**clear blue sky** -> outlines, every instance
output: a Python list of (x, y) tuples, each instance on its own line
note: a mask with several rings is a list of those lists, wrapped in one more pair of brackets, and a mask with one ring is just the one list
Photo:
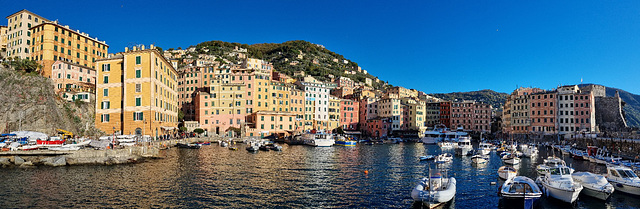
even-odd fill
[(434, 93), (490, 89), (501, 92), (511, 92), (518, 86), (528, 86), (551, 89), (559, 85), (576, 84), (583, 78), (585, 83), (595, 83), (624, 89), (633, 93), (639, 93), (640, 61), (640, 1), (504, 1), (319, 1), (152, 1), (13, 1), (2, 0), (0, 11), (7, 16), (24, 8), (49, 19), (55, 19), (107, 42), (112, 53), (123, 51), (124, 47), (133, 44), (155, 44), (165, 49), (190, 46), (204, 41), (215, 40), (244, 43), (279, 43), (290, 40), (305, 40), (319, 44), (354, 61), (374, 75), (392, 84)]

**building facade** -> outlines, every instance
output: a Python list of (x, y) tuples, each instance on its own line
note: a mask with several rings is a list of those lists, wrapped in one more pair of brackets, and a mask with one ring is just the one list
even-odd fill
[[(32, 37), (35, 37), (30, 30), (31, 27), (38, 25), (45, 22), (49, 22), (49, 20), (27, 10), (22, 10), (17, 12), (6, 17), (7, 21), (6, 42), (6, 57), (18, 57), (24, 59), (31, 58), (30, 54), (32, 49)], [(54, 63), (49, 63), (49, 68), (50, 66)]]

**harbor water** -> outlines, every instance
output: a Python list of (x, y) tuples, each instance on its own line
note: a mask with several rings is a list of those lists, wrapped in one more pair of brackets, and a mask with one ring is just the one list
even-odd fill
[[(214, 144), (197, 149), (183, 149), (173, 148), (165, 151), (163, 159), (151, 160), (143, 163), (111, 166), (69, 166), (63, 167), (9, 168), (0, 169), (1, 180), (0, 201), (1, 208), (49, 208), (70, 207), (93, 208), (406, 208), (421, 207), (409, 196), (419, 179), (427, 175), (429, 162), (419, 161), (418, 157), (427, 154), (438, 154), (442, 152), (438, 146), (418, 143), (405, 144), (359, 145), (355, 147), (335, 147), (284, 146), (284, 151), (248, 153), (240, 143), (238, 152)], [(470, 157), (455, 156), (452, 163), (443, 165), (448, 170), (447, 175), (457, 178), (457, 192), (454, 200), (443, 207), (448, 208), (501, 208), (497, 191), (501, 184), (496, 171), (503, 164), (493, 151), (487, 165), (474, 166)], [(640, 197), (615, 192), (610, 200), (605, 202), (581, 195), (574, 208), (640, 208)], [(518, 168), (519, 174), (536, 179), (535, 166), (551, 153), (550, 149), (540, 147), (540, 155), (534, 159), (525, 158)], [(584, 161), (574, 161), (565, 156), (566, 162), (578, 171), (604, 172), (605, 167)], [(543, 197), (539, 208), (570, 208), (571, 205)], [(444, 151), (453, 153), (453, 149)]]

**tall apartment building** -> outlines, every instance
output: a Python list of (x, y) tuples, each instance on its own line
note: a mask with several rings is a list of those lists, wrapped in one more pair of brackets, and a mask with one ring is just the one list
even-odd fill
[(408, 112), (407, 113), (404, 119), (405, 123), (404, 127), (407, 129), (418, 130), (420, 134), (426, 130), (425, 122), (426, 116), (426, 103), (423, 101), (410, 98), (401, 98), (401, 104), (405, 106), (404, 112)]
[(358, 128), (359, 118), (359, 104), (357, 101), (345, 99), (341, 99), (340, 102), (340, 115), (341, 113), (340, 122), (340, 126), (341, 126), (343, 130), (355, 130)]
[(41, 73), (44, 77), (51, 77), (51, 65), (58, 60), (62, 60), (95, 69), (96, 60), (106, 58), (109, 46), (103, 41), (100, 41), (96, 38), (91, 38), (88, 34), (70, 29), (69, 26), (64, 26), (60, 25), (56, 22), (44, 22), (30, 28), (29, 32), (31, 36), (30, 54), (26, 56), (44, 66)]
[(385, 98), (387, 99), (382, 99), (378, 101), (378, 108), (379, 106), (378, 116), (384, 118), (391, 118), (391, 130), (402, 130), (404, 122), (403, 113), (403, 109), (401, 103), (399, 99), (391, 98)]
[(327, 122), (327, 130), (333, 130), (339, 127), (340, 125), (340, 117), (341, 113), (340, 106), (340, 99), (336, 97), (332, 96), (330, 96), (328, 110), (329, 118)]
[(595, 131), (595, 105), (593, 91), (581, 91), (577, 85), (560, 86), (557, 91), (558, 115), (557, 125), (558, 129), (558, 133), (567, 137), (571, 137), (574, 133), (582, 131), (587, 132)]
[(472, 125), (471, 129), (474, 131), (481, 132), (491, 132), (492, 109), (492, 108), (490, 104), (486, 104), (482, 102), (475, 102), (474, 105), (473, 114)]
[[(8, 27), (6, 33), (7, 37), (6, 42), (6, 57), (18, 57), (24, 59), (31, 58), (30, 53), (32, 50), (32, 37), (34, 37), (30, 28), (45, 22), (49, 22), (49, 20), (27, 10), (22, 10), (17, 12), (6, 17), (8, 25), (6, 26)], [(54, 63), (49, 63), (49, 68), (52, 64)]]
[(305, 97), (307, 107), (313, 106), (313, 120), (312, 125), (313, 129), (318, 130), (325, 130), (328, 126), (329, 114), (328, 110), (329, 106), (329, 100), (330, 90), (334, 88), (335, 84), (324, 83), (315, 81), (297, 81), (296, 84), (301, 89), (305, 91)]
[(433, 127), (436, 125), (440, 124), (440, 102), (428, 102), (426, 103), (425, 104), (425, 110), (426, 114), (425, 119), (425, 126), (428, 127)]
[(198, 96), (195, 100), (195, 108), (198, 112), (196, 115), (196, 119), (204, 130), (211, 134), (221, 135), (225, 135), (228, 131), (230, 127), (238, 128), (242, 128), (247, 116), (245, 105), (246, 101), (244, 96), (245, 92), (245, 86), (240, 83), (224, 83), (219, 79), (212, 79), (211, 81), (209, 93), (202, 91), (198, 92)]
[(451, 126), (451, 102), (447, 101), (443, 101), (441, 102), (440, 103), (440, 109), (439, 114), (440, 124), (442, 124), (450, 128), (456, 128)]
[(176, 133), (178, 119), (177, 72), (152, 44), (150, 49), (139, 48), (135, 47), (131, 50), (125, 47), (125, 51), (104, 59), (96, 60), (98, 66), (97, 75), (96, 115), (95, 119), (96, 127), (108, 134), (119, 132), (125, 134), (149, 135), (154, 137)]
[(556, 114), (558, 113), (557, 106), (558, 108), (556, 94), (557, 96), (557, 91), (553, 90), (554, 91), (542, 91), (531, 94), (530, 102), (531, 116), (531, 132), (539, 134), (552, 134), (556, 133), (556, 121), (557, 119)]

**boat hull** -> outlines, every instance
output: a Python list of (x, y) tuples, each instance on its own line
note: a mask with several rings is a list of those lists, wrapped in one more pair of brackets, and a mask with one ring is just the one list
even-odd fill
[(412, 192), (411, 191), (411, 196), (415, 201), (422, 202), (422, 204), (430, 208), (434, 208), (448, 202), (452, 200), (455, 195), (456, 191), (456, 179), (452, 177), (448, 179), (447, 187), (445, 190), (441, 190), (433, 191), (425, 190), (424, 184), (420, 184), (414, 188)]
[(625, 184), (621, 182), (611, 181), (612, 180), (608, 181), (613, 185), (616, 191), (618, 191), (634, 195), (640, 195), (640, 187), (631, 185)]
[(541, 195), (524, 195), (520, 194), (514, 195), (508, 195), (502, 194), (501, 196), (501, 200), (503, 204), (506, 208), (521, 208), (528, 209), (535, 208), (536, 205), (538, 205)]
[(606, 200), (610, 197), (612, 193), (599, 190), (592, 189), (585, 186), (581, 193), (588, 196), (594, 197), (601, 200)]
[(563, 202), (572, 203), (576, 201), (582, 189), (582, 188), (571, 191), (572, 190), (564, 190), (556, 188), (553, 187), (543, 182), (544, 191), (547, 196), (550, 197), (563, 201)]
[(345, 141), (337, 140), (339, 141), (335, 141), (335, 145), (342, 146), (356, 146), (356, 141)]

